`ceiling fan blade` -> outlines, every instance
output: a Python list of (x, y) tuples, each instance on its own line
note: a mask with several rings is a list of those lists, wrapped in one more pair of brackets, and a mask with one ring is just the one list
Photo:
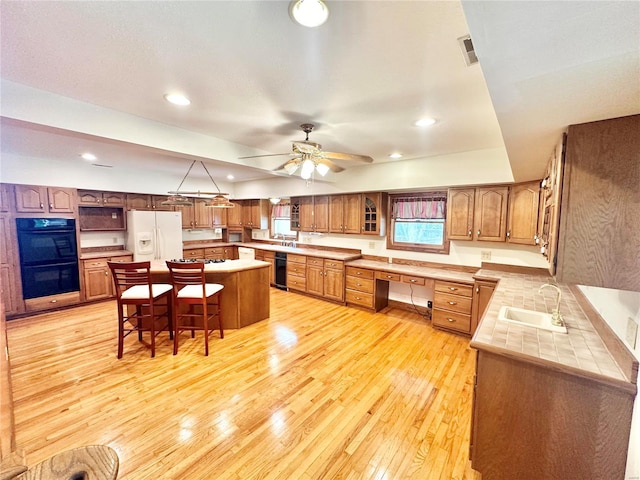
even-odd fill
[(273, 169), (272, 171), (277, 171), (284, 170), (287, 165), (293, 164), (297, 164), (299, 165), (301, 163), (299, 158), (293, 158)]
[(360, 155), (344, 153), (334, 152), (328, 152), (324, 151), (322, 157), (335, 160), (352, 160), (359, 161), (367, 163), (373, 163), (373, 158), (369, 156)]
[(320, 153), (320, 145), (312, 142), (302, 142), (296, 141), (292, 143), (293, 151), (296, 153), (316, 155)]
[(238, 157), (238, 159), (247, 159), (264, 157), (277, 156), (287, 155), (291, 155), (291, 152), (286, 152), (288, 153), (271, 154), (261, 155), (250, 156)]
[(317, 160), (317, 163), (326, 165), (332, 172), (337, 173), (341, 172), (345, 170), (344, 168), (339, 166), (336, 164), (325, 158)]

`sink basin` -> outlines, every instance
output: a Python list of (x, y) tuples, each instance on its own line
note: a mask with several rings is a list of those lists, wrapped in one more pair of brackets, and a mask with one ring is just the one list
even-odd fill
[(502, 306), (498, 314), (498, 319), (504, 321), (516, 324), (524, 325), (555, 332), (563, 333), (567, 333), (566, 327), (562, 326), (557, 326), (552, 324), (552, 315), (547, 313), (540, 312), (523, 309), (507, 306)]

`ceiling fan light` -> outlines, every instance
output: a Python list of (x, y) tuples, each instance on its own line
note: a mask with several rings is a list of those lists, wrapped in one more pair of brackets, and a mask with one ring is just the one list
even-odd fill
[(305, 159), (302, 164), (300, 174), (302, 178), (306, 180), (310, 179), (315, 167), (315, 165), (313, 161), (309, 159)]
[(269, 198), (270, 202), (274, 205), (278, 204), (281, 200), (280, 198), (276, 197), (273, 197)]
[(292, 175), (298, 168), (298, 163), (294, 161), (291, 161), (284, 165), (284, 170), (290, 175)]
[(328, 172), (330, 169), (330, 167), (323, 163), (319, 163), (316, 165), (316, 169), (318, 173), (322, 176), (325, 176)]
[(303, 26), (312, 28), (317, 27), (325, 23), (329, 15), (329, 11), (327, 5), (321, 0), (295, 0), (290, 5), (289, 11), (292, 18), (299, 24)]

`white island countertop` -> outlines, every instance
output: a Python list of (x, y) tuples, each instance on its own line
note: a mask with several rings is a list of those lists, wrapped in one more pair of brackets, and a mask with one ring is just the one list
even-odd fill
[[(258, 260), (248, 259), (240, 259), (236, 260), (225, 260), (224, 262), (216, 263), (205, 263), (205, 272), (213, 272), (228, 273), (266, 267), (270, 266), (270, 263)], [(157, 273), (164, 272), (168, 272), (168, 268), (165, 261), (161, 260), (151, 260), (151, 271)]]

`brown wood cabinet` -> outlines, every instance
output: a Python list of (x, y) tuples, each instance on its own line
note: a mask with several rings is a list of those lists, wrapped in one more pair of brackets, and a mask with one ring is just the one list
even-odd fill
[(496, 282), (484, 280), (476, 280), (473, 289), (473, 297), (471, 315), (471, 325), (470, 334), (473, 335), (483, 315), (496, 287)]
[(300, 202), (300, 230), (307, 232), (317, 232), (328, 233), (329, 229), (329, 197), (325, 195), (319, 195), (321, 196), (301, 197)]
[(11, 215), (2, 213), (0, 217), (0, 297), (4, 305), (6, 315), (11, 315), (19, 313), (23, 311), (23, 306), (20, 279), (16, 231), (14, 219)]
[(123, 256), (109, 257), (103, 257), (81, 261), (82, 265), (82, 276), (84, 284), (83, 297), (85, 301), (89, 301), (110, 298), (114, 296), (115, 294), (112, 276), (107, 262), (129, 262), (133, 261), (133, 256), (128, 255)]
[(192, 198), (193, 205), (181, 206), (175, 206), (175, 211), (180, 211), (182, 219), (182, 229), (208, 228), (212, 228), (212, 219), (210, 211), (212, 208), (207, 206), (209, 200), (201, 198)]
[(306, 280), (307, 271), (306, 267), (307, 257), (302, 255), (292, 254), (288, 254), (287, 259), (287, 286), (289, 290), (293, 290), (305, 292), (307, 291)]
[(269, 271), (269, 279), (270, 285), (275, 285), (275, 253), (272, 251), (268, 251), (259, 249), (255, 249), (255, 259), (271, 263), (270, 264)]
[(167, 200), (167, 196), (145, 194), (127, 193), (126, 196), (126, 202), (127, 210), (148, 210), (169, 211), (173, 211), (174, 207), (170, 205), (162, 205), (163, 202)]
[(78, 190), (78, 205), (83, 206), (121, 207), (126, 207), (126, 194), (119, 192), (113, 192), (85, 190)]
[(538, 228), (540, 197), (540, 182), (536, 181), (509, 186), (508, 214), (508, 222), (506, 236), (509, 243), (528, 245), (536, 245), (538, 242)]
[(0, 184), (0, 212), (4, 213), (8, 213), (12, 211), (11, 206), (10, 200), (12, 196), (12, 186), (8, 184)]
[(385, 234), (387, 194), (380, 192), (364, 193), (361, 196), (361, 234), (382, 236)]
[(449, 189), (447, 224), (448, 239), (453, 240), (472, 240), (505, 242), (506, 238), (507, 205), (509, 190), (509, 186), (488, 186), (484, 187), (455, 189)]
[(306, 288), (307, 293), (342, 302), (345, 294), (344, 281), (344, 262), (340, 261), (315, 257), (307, 257)]
[(252, 229), (265, 229), (269, 228), (269, 200), (265, 199), (251, 199), (242, 201), (242, 218), (243, 226)]
[(241, 201), (236, 200), (231, 202), (235, 206), (232, 208), (227, 208), (227, 226), (230, 228), (243, 228), (243, 206)]
[(561, 203), (556, 275), (559, 282), (633, 291), (640, 291), (640, 269), (638, 263), (640, 248), (640, 170), (638, 159), (640, 148), (640, 114), (625, 117), (570, 126), (568, 130)]
[[(383, 272), (375, 272), (372, 270), (350, 266), (346, 266), (345, 271), (345, 300), (347, 305), (356, 306), (378, 311), (387, 306), (388, 302), (388, 297), (389, 281), (384, 280), (390, 280), (375, 274), (383, 275)], [(375, 278), (383, 278), (379, 281)]]
[(225, 227), (227, 224), (227, 214), (228, 208), (214, 208), (210, 207), (209, 210), (210, 219), (210, 223), (212, 227), (217, 228)]
[(607, 384), (544, 365), (529, 363), (516, 358), (502, 356), (488, 351), (479, 350), (477, 356), (472, 415), (470, 455), (473, 468), (481, 473), (483, 480), (517, 479), (522, 480), (556, 479), (571, 480), (596, 479), (624, 479), (634, 394)]
[(471, 319), (473, 288), (472, 285), (436, 280), (434, 288), (434, 293), (432, 323), (434, 327), (445, 329), (466, 334), (471, 334)]
[(75, 190), (70, 188), (37, 186), (27, 185), (14, 185), (16, 202), (15, 206), (16, 212), (23, 213), (74, 213), (75, 209)]
[(362, 211), (361, 202), (362, 198), (361, 194), (345, 194), (341, 195), (331, 195), (329, 198), (329, 233), (344, 233), (359, 234), (361, 229), (361, 223)]

